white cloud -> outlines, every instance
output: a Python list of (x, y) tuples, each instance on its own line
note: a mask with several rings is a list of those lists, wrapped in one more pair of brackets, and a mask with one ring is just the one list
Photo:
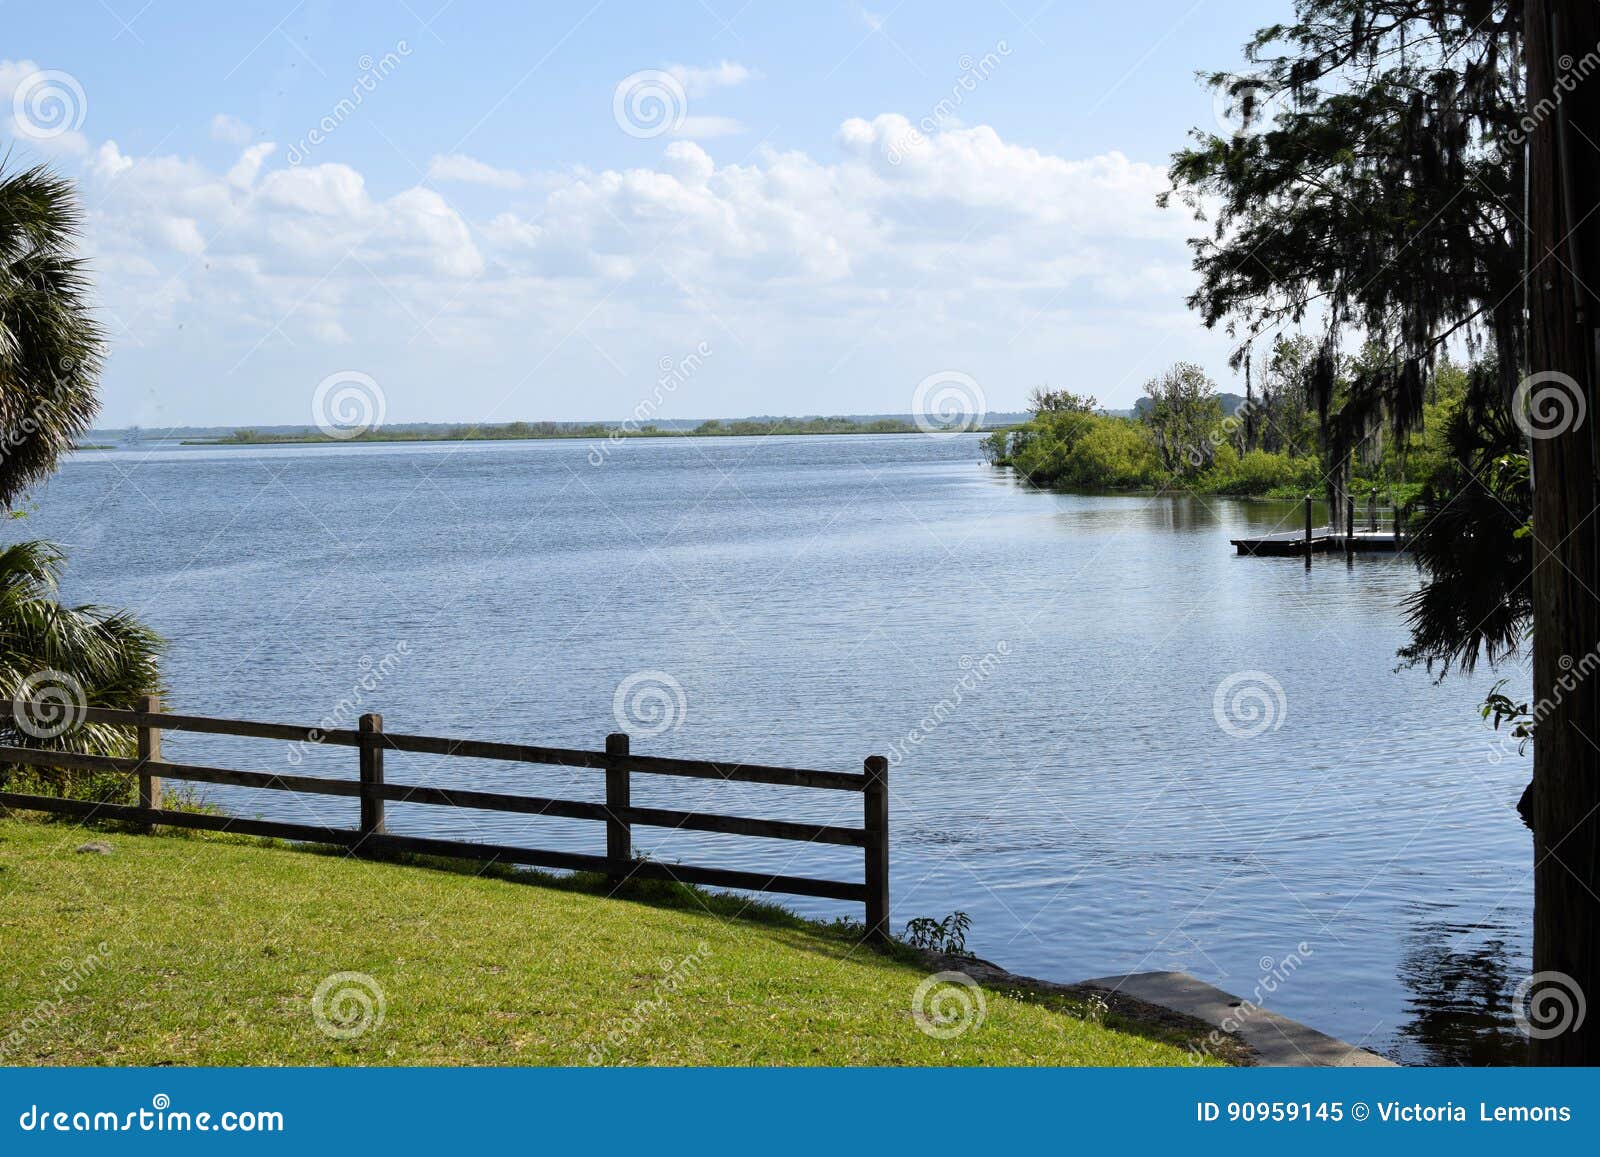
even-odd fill
[(115, 142), (107, 140), (95, 152), (89, 163), (91, 170), (105, 177), (114, 177), (133, 167), (134, 160), (123, 155)]
[(1015, 403), (1039, 379), (1089, 389), (1111, 404), (1126, 404), (1146, 372), (1132, 356), (1208, 359), (1181, 299), (1189, 286), (1186, 215), (1155, 208), (1165, 169), (1114, 153), (1075, 159), (1016, 144), (986, 125), (919, 135), (903, 115), (844, 121), (825, 157), (767, 148), (734, 162), (689, 139), (669, 140), (648, 167), (508, 173), (461, 154), (435, 157), (428, 177), (477, 185), (486, 207), (469, 222), (444, 192), (428, 186), (378, 190), (364, 173), (344, 163), (285, 165), (270, 142), (251, 143), (224, 172), (185, 156), (131, 157), (107, 140), (68, 167), (84, 180), (91, 256), (117, 344), (107, 376), (107, 422), (140, 420), (132, 400), (159, 390), (172, 421), (303, 421), (304, 397), (281, 403), (285, 380), (313, 385), (333, 369), (356, 367), (383, 380), (392, 418), (597, 417), (628, 413), (661, 359), (707, 339), (719, 350), (714, 366), (675, 402), (685, 416), (801, 410), (843, 412), (906, 410), (912, 386), (933, 370), (956, 368), (978, 377), (996, 409)]
[(429, 180), (482, 185), (504, 189), (520, 188), (526, 181), (521, 175), (513, 171), (496, 168), (464, 154), (449, 154), (432, 157), (427, 173)]
[(736, 87), (757, 76), (754, 71), (740, 64), (724, 60), (715, 65), (703, 67), (677, 65), (669, 66), (666, 71), (679, 81), (688, 96), (692, 98), (719, 88)]
[(370, 204), (362, 175), (345, 164), (328, 163), (280, 169), (270, 173), (261, 184), (261, 195), (264, 200), (277, 207), (325, 217), (352, 218), (365, 211)]
[(697, 144), (689, 141), (675, 141), (668, 144), (664, 152), (665, 170), (687, 186), (703, 188), (715, 171), (715, 163), (706, 151)]
[(240, 119), (225, 113), (218, 113), (213, 118), (210, 125), (210, 132), (213, 139), (223, 143), (241, 147), (249, 143), (254, 135), (252, 128)]
[(249, 188), (254, 182), (264, 162), (277, 149), (273, 142), (260, 142), (245, 149), (240, 158), (228, 172), (227, 177), (229, 183), (242, 188)]
[(709, 139), (743, 133), (746, 129), (737, 119), (721, 116), (687, 115), (672, 133), (673, 136), (690, 140)]

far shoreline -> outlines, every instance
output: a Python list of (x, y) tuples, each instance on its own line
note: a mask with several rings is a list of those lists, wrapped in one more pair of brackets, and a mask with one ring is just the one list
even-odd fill
[(986, 434), (1002, 427), (978, 426), (965, 429), (927, 430), (908, 423), (892, 428), (877, 428), (865, 424), (843, 429), (784, 428), (781, 424), (759, 429), (729, 427), (712, 429), (627, 431), (617, 428), (575, 430), (571, 432), (520, 431), (502, 434), (499, 427), (476, 433), (438, 432), (362, 433), (345, 439), (322, 433), (284, 434), (240, 434), (230, 437), (162, 439), (153, 437), (148, 441), (172, 441), (185, 446), (222, 446), (303, 445), (418, 442), (427, 443), (456, 442), (579, 441), (683, 438), (799, 436), (830, 436)]

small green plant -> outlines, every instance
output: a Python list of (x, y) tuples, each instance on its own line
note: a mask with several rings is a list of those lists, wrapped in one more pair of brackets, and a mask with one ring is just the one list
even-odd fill
[(1525, 753), (1528, 742), (1533, 738), (1536, 719), (1527, 702), (1516, 703), (1500, 689), (1510, 680), (1501, 679), (1492, 687), (1481, 708), (1481, 714), (1485, 721), (1491, 722), (1495, 730), (1500, 730), (1502, 723), (1508, 724), (1507, 729), (1512, 737), (1519, 741), (1519, 754)]
[(930, 917), (918, 917), (908, 922), (901, 937), (910, 947), (946, 955), (967, 956), (966, 935), (971, 926), (971, 918), (966, 912), (960, 910), (951, 913), (942, 920), (935, 920)]

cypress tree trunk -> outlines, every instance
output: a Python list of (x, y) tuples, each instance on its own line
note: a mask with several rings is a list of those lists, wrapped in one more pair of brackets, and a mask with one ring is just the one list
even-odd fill
[[(1529, 376), (1555, 371), (1578, 385), (1571, 402), (1585, 405), (1585, 417), (1550, 437), (1536, 416), (1532, 441), (1534, 558), (1532, 581), (1534, 609), (1533, 664), (1535, 702), (1543, 708), (1534, 744), (1534, 772), (1527, 810), (1534, 837), (1534, 972), (1565, 974), (1535, 984), (1533, 1060), (1538, 1064), (1589, 1065), (1600, 1063), (1600, 1009), (1591, 1009), (1581, 1025), (1550, 1034), (1540, 1022), (1539, 993), (1559, 986), (1587, 1001), (1600, 1001), (1600, 938), (1600, 709), (1600, 675), (1578, 665), (1600, 642), (1600, 577), (1597, 572), (1595, 435), (1600, 419), (1594, 387), (1600, 304), (1585, 287), (1600, 284), (1600, 114), (1600, 72), (1580, 79), (1573, 67), (1600, 44), (1600, 7), (1591, 0), (1527, 0), (1523, 16), (1528, 58), (1528, 115), (1538, 125), (1530, 135)], [(1548, 389), (1564, 388), (1552, 377)]]

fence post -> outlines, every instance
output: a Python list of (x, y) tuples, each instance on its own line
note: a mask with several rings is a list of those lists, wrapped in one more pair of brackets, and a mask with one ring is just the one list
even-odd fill
[(1377, 499), (1378, 491), (1377, 487), (1373, 487), (1369, 495), (1368, 512), (1368, 529), (1375, 533), (1379, 530), (1377, 508)]
[[(608, 863), (608, 875), (614, 882), (619, 884), (627, 878), (632, 857), (631, 823), (626, 817), (626, 812), (631, 806), (631, 775), (629, 769), (608, 766), (605, 773), (607, 818), (606, 823), (606, 856)], [(627, 733), (612, 733), (606, 737), (606, 753), (610, 756), (627, 756), (630, 751), (630, 739)]]
[[(370, 788), (383, 785), (384, 779), (383, 748), (376, 742), (362, 744), (359, 750), (360, 781), (363, 789), (360, 799), (360, 832), (363, 844), (367, 838), (385, 833), (385, 800), (370, 792)], [(359, 719), (358, 730), (363, 735), (382, 736), (382, 715), (365, 713)]]
[(868, 834), (865, 850), (865, 920), (868, 939), (879, 942), (889, 939), (889, 835), (888, 760), (882, 756), (869, 756), (864, 762), (866, 782), (864, 788), (864, 826)]
[[(161, 808), (162, 787), (160, 778), (147, 770), (147, 764), (161, 761), (161, 732), (159, 728), (140, 725), (137, 729), (137, 754), (142, 766), (139, 773), (138, 806), (146, 815)], [(160, 695), (148, 694), (140, 697), (137, 708), (141, 713), (155, 714), (161, 711)], [(153, 829), (153, 823), (147, 819), (144, 825), (146, 831)]]
[(1304, 500), (1304, 548), (1308, 565), (1312, 556), (1313, 533), (1313, 520), (1312, 497), (1308, 492)]
[(1353, 558), (1355, 551), (1356, 532), (1355, 517), (1355, 500), (1352, 494), (1346, 496), (1346, 554), (1347, 560)]

